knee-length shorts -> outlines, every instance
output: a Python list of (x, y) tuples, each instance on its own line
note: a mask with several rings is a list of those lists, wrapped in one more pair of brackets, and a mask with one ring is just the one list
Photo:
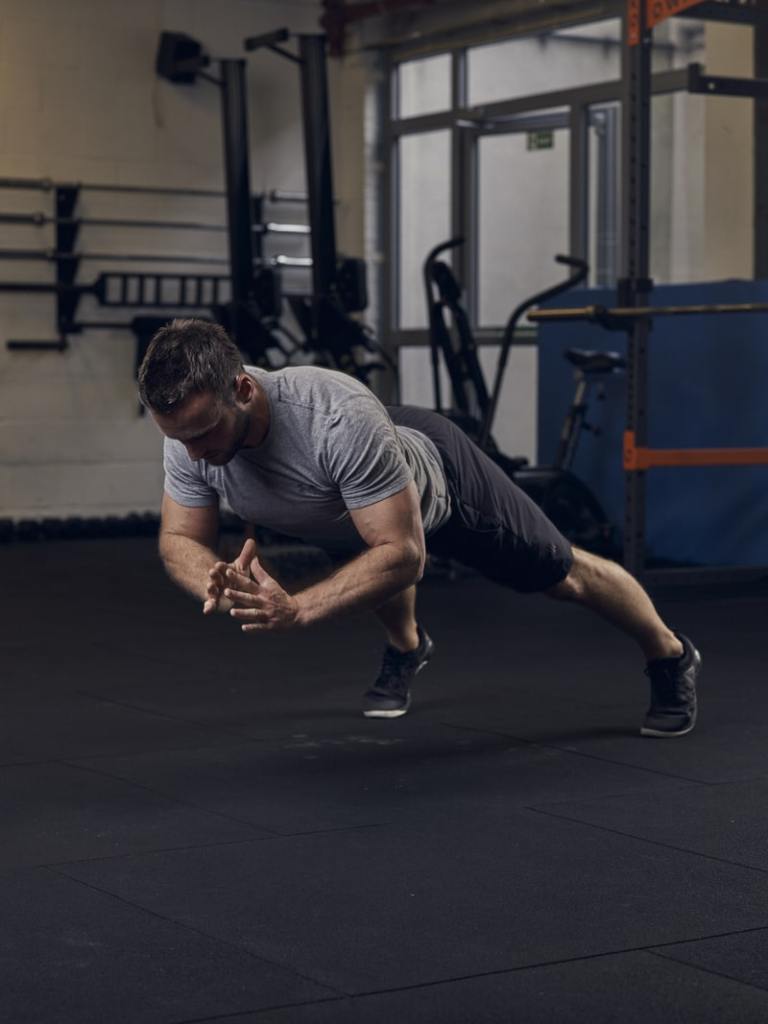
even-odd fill
[(554, 586), (568, 575), (573, 563), (572, 546), (531, 499), (449, 419), (431, 410), (409, 406), (389, 406), (388, 411), (394, 423), (420, 431), (432, 441), (440, 454), (446, 475), (452, 510), (448, 521), (426, 538), (427, 551), (435, 556), (450, 558), (475, 570), (490, 579), (521, 592), (544, 591)]

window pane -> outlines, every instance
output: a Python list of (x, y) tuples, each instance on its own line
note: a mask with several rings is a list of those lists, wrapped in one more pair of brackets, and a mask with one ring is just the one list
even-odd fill
[(468, 50), (468, 93), (470, 106), (617, 79), (621, 76), (621, 32), (620, 19), (611, 19), (586, 26), (474, 48)]
[[(473, 48), (468, 51), (468, 92), (470, 106), (620, 79), (622, 46), (620, 18), (600, 21), (534, 36)], [(703, 60), (704, 23), (687, 19), (671, 19), (657, 27), (654, 33), (653, 70), (660, 71), (687, 66), (690, 62)]]
[(405, 136), (399, 140), (399, 154), (399, 325), (404, 328), (424, 327), (427, 323), (426, 303), (422, 281), (422, 265), (428, 253), (434, 246), (450, 237), (450, 131), (441, 131)]
[[(510, 351), (492, 435), (500, 449), (508, 455), (523, 456), (535, 464), (537, 457), (538, 352), (534, 345), (518, 345)], [(434, 385), (430, 349), (426, 346), (403, 346), (398, 349), (399, 371), (401, 386), (400, 400), (405, 404), (434, 408)], [(492, 343), (478, 347), (479, 360), (489, 389), (494, 381), (501, 347)], [(449, 378), (441, 359), (440, 370), (442, 400), (444, 409), (451, 405), (451, 391)]]
[(442, 54), (437, 56), (401, 64), (398, 69), (399, 117), (405, 118), (448, 110), (451, 106), (451, 54)]
[(478, 155), (478, 188), (479, 242), (478, 255), (479, 321), (482, 326), (504, 325), (515, 306), (525, 298), (566, 276), (563, 268), (554, 262), (555, 254), (569, 252), (569, 164), (570, 132), (566, 129), (552, 130), (553, 148), (529, 149), (529, 133), (485, 137), (480, 140)]

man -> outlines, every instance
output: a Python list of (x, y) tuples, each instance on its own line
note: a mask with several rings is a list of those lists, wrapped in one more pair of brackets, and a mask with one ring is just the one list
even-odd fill
[[(649, 736), (682, 736), (696, 725), (696, 683), (702, 660), (689, 639), (665, 626), (643, 588), (617, 564), (570, 546), (532, 501), (447, 419), (427, 410), (399, 406), (387, 411), (365, 385), (342, 374), (317, 367), (293, 367), (271, 372), (242, 365), (240, 352), (221, 327), (201, 320), (176, 320), (154, 336), (139, 371), (140, 396), (164, 434), (165, 489), (158, 551), (172, 579), (203, 603), (203, 613), (226, 612), (247, 632), (299, 628), (354, 609), (370, 609), (380, 618), (388, 640), (378, 678), (362, 699), (364, 716), (396, 717), (408, 711), (412, 679), (427, 663), (435, 646), (416, 620), (416, 585), (422, 575), (427, 551), (449, 556), (518, 591), (542, 593), (588, 606), (632, 637), (646, 656), (652, 699), (640, 733)], [(301, 538), (347, 559), (323, 580), (296, 593), (288, 594), (260, 563), (254, 541), (248, 540), (234, 563), (221, 563), (215, 552), (221, 498), (245, 521)]]

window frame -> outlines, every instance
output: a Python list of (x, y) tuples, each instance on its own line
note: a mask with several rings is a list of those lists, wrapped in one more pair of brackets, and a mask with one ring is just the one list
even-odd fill
[[(427, 53), (388, 53), (383, 64), (387, 82), (381, 119), (385, 165), (380, 222), (383, 226), (383, 253), (382, 300), (380, 309), (381, 335), (395, 360), (399, 346), (429, 345), (428, 329), (399, 327), (400, 293), (399, 238), (400, 206), (399, 140), (406, 135), (449, 129), (451, 141), (450, 236), (465, 238), (465, 244), (453, 252), (453, 269), (467, 289), (469, 315), (479, 344), (497, 344), (501, 339), (504, 327), (477, 327), (477, 145), (481, 135), (506, 130), (528, 118), (532, 126), (553, 110), (565, 108), (571, 133), (569, 169), (569, 253), (584, 258), (589, 254), (589, 149), (590, 107), (622, 103), (622, 79), (473, 106), (467, 104), (467, 53), (469, 46), (465, 44)], [(405, 118), (394, 116), (399, 109), (398, 69), (401, 64), (420, 57), (434, 56), (436, 52), (451, 54), (451, 105), (443, 111)], [(652, 77), (653, 95), (687, 92), (688, 73), (686, 68), (656, 72)], [(615, 256), (604, 252), (598, 260), (603, 284), (612, 274), (617, 278), (623, 271), (613, 263)], [(612, 213), (603, 209), (598, 216), (621, 222), (618, 208)], [(522, 34), (509, 33), (508, 39), (525, 38)]]

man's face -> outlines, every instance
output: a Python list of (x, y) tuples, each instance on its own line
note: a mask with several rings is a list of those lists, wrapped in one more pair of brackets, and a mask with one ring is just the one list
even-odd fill
[(246, 410), (235, 403), (227, 404), (209, 392), (191, 394), (179, 408), (168, 414), (161, 414), (153, 411), (152, 415), (163, 433), (167, 436), (183, 443), (191, 459), (196, 462), (202, 459), (211, 465), (220, 466), (227, 464), (243, 446), (250, 424), (250, 417)]

